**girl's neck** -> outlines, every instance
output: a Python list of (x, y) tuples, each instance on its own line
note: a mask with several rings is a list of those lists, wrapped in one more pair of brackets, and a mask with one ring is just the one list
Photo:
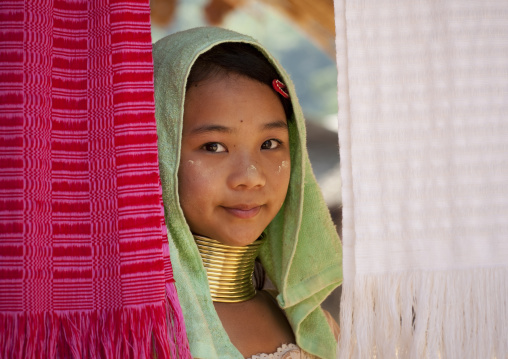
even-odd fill
[(253, 272), (256, 258), (259, 252), (260, 247), (263, 242), (262, 237), (249, 245), (240, 247), (224, 245), (217, 241), (210, 238), (194, 235), (207, 275), (212, 299), (215, 302), (223, 302), (228, 303), (243, 302), (253, 298), (256, 294), (252, 279)]

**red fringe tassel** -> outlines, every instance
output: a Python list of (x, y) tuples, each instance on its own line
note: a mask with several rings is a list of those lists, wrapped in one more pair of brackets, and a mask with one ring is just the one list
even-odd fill
[(59, 312), (31, 314), (21, 313), (0, 313), (0, 357), (16, 359), (35, 358), (66, 358), (85, 359), (102, 358), (106, 359), (127, 358), (137, 359), (152, 358), (175, 358), (180, 359), (192, 358), (190, 352), (185, 331), (185, 327), (174, 283), (166, 283), (166, 300), (159, 305), (118, 309), (107, 311), (98, 311), (79, 313), (71, 313)]

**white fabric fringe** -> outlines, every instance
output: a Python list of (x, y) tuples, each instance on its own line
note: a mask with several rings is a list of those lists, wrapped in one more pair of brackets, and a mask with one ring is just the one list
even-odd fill
[(508, 1), (439, 0), (385, 0), (371, 1), (335, 0), (336, 34), (339, 101), (339, 136), (342, 174), (344, 280), (341, 307), (341, 334), (338, 350), (338, 358), (508, 358)]
[(508, 272), (506, 268), (489, 268), (472, 271), (413, 272), (403, 275), (399, 273), (364, 276), (357, 278), (348, 288), (343, 290), (341, 314), (341, 339), (338, 355), (342, 358), (506, 358), (508, 351), (508, 317), (506, 300), (508, 292)]

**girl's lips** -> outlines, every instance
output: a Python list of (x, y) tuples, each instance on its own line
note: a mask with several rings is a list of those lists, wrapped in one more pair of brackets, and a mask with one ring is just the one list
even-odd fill
[(252, 218), (258, 214), (261, 208), (261, 206), (258, 206), (247, 209), (248, 208), (239, 208), (223, 207), (227, 212), (239, 218), (244, 219), (248, 219)]

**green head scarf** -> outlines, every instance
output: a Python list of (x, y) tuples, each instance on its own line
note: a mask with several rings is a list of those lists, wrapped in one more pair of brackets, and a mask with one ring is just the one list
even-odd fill
[(280, 74), (280, 78), (287, 86), (294, 112), (293, 118), (288, 120), (290, 140), (291, 166), (290, 184), (284, 205), (265, 231), (266, 240), (261, 250), (260, 258), (268, 276), (278, 290), (277, 302), (284, 310), (294, 332), (298, 345), (307, 352), (322, 358), (335, 358), (336, 342), (320, 307), (323, 301), (342, 281), (342, 253), (341, 244), (313, 174), (307, 154), (304, 119), (293, 84), (284, 70), (259, 43), (250, 37), (220, 28), (197, 28), (165, 37), (156, 43), (153, 50), (156, 112), (160, 169), (171, 257), (179, 297), (183, 312), (192, 355), (199, 358), (242, 358), (241, 354), (231, 343), (212, 304), (206, 273), (197, 248), (179, 203), (177, 177), (180, 158), (183, 114), (187, 78), (193, 64), (199, 55), (223, 42), (238, 42), (250, 44), (260, 51)]

